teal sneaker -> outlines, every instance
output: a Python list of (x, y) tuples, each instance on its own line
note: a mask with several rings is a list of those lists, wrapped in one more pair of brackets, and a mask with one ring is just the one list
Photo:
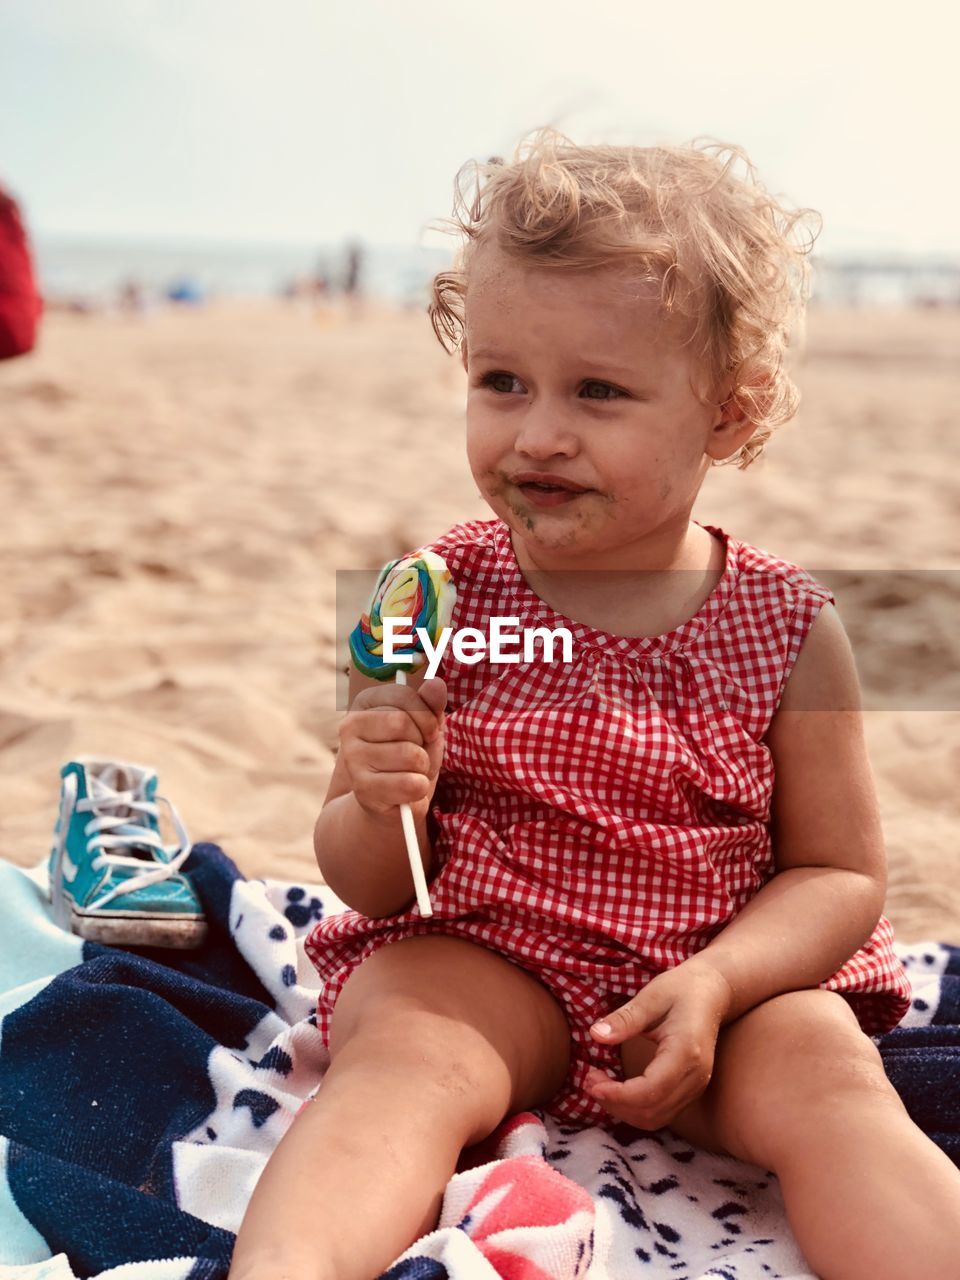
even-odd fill
[[(117, 946), (149, 946), (191, 948), (201, 945), (208, 931), (202, 908), (189, 878), (177, 871), (189, 855), (191, 845), (184, 827), (171, 801), (156, 795), (157, 775), (152, 769), (137, 764), (81, 756), (61, 768), (60, 809), (49, 859), (49, 891), (55, 920), (61, 927), (84, 938)], [(164, 846), (158, 823), (158, 800), (167, 805), (179, 842)]]

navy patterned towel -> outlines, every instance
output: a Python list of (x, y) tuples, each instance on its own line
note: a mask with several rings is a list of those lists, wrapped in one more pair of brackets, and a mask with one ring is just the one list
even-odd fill
[[(28, 871), (0, 861), (0, 1279), (215, 1280), (226, 1276), (235, 1232), (264, 1163), (303, 1102), (321, 1083), (328, 1060), (314, 1023), (317, 977), (304, 955), (303, 939), (314, 920), (343, 906), (327, 887), (244, 879), (216, 845), (195, 845), (189, 863), (211, 924), (208, 942), (199, 951), (122, 950), (85, 942), (56, 928), (50, 918), (44, 867)], [(513, 1117), (464, 1157), (448, 1185), (438, 1228), (403, 1254), (386, 1274), (393, 1280), (574, 1280), (616, 1280), (643, 1266), (645, 1275), (679, 1280), (803, 1280), (812, 1277), (787, 1226), (776, 1178), (760, 1168), (695, 1150), (665, 1129), (651, 1136), (622, 1125), (614, 1133), (561, 1126), (536, 1110)], [(960, 948), (931, 942), (898, 948), (914, 982), (915, 1003), (901, 1026), (879, 1040), (888, 1073), (917, 1123), (960, 1165)]]

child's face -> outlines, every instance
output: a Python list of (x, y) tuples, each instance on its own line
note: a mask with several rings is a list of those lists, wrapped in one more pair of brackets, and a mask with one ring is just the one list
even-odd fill
[[(630, 282), (620, 268), (579, 271), (530, 267), (509, 258), (493, 245), (483, 245), (471, 265), (465, 303), (465, 363), (468, 375), (467, 448), (472, 473), (486, 502), (514, 529), (542, 567), (633, 567), (644, 562), (639, 548), (652, 546), (650, 536), (675, 527), (682, 537), (711, 457), (729, 457), (753, 428), (734, 438), (725, 410), (702, 405), (691, 388), (692, 360), (673, 335), (658, 325), (657, 286)], [(557, 502), (523, 486), (519, 472), (543, 472), (581, 484), (587, 491)]]

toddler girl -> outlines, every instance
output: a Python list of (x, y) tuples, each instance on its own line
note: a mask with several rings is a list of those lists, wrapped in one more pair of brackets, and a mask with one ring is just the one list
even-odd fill
[[(794, 235), (809, 209), (786, 214), (737, 147), (581, 147), (544, 128), (507, 163), (483, 165), (474, 207), (455, 205), (465, 240), (454, 269), (435, 277), (430, 313), (437, 337), (460, 352), (468, 377), (467, 448), (472, 474), (496, 518), (459, 524), (427, 546), (445, 558), (459, 593), (451, 625), (489, 630), (492, 617), (573, 634), (573, 659), (457, 662), (448, 648), (437, 678), (384, 685), (353, 673), (335, 770), (314, 834), (323, 879), (352, 909), (319, 922), (306, 947), (323, 980), (317, 1018), (332, 1058), (317, 1098), (294, 1120), (259, 1181), (237, 1242), (231, 1279), (370, 1280), (433, 1227), (462, 1150), (486, 1137), (511, 1113), (536, 1107), (565, 1122), (671, 1129), (694, 1144), (777, 1172), (791, 1226), (811, 1268), (827, 1280), (905, 1280), (922, 1257), (925, 1280), (960, 1278), (960, 1172), (907, 1116), (870, 1037), (896, 1026), (909, 1006), (909, 988), (884, 917), (885, 861), (851, 651), (831, 593), (796, 566), (690, 515), (709, 466), (750, 463), (799, 400), (782, 360), (807, 295), (809, 245)], [(397, 806), (412, 804), (435, 914), (425, 920), (417, 910)]]

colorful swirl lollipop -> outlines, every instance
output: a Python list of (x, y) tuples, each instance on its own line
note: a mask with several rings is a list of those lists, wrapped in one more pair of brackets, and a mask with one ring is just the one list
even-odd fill
[[(351, 658), (356, 668), (366, 676), (383, 681), (394, 676), (397, 684), (405, 685), (407, 672), (423, 666), (427, 660), (419, 630), (426, 633), (432, 646), (438, 646), (443, 628), (449, 624), (456, 600), (456, 588), (445, 562), (437, 553), (424, 551), (418, 554), (391, 561), (381, 571), (368, 608), (350, 635)], [(425, 918), (433, 914), (426, 883), (411, 806), (400, 804), (401, 820), (420, 913)], [(394, 655), (408, 661), (384, 661), (384, 622), (386, 618), (403, 619), (408, 625), (395, 630)], [(396, 635), (410, 633), (410, 642), (404, 645), (396, 642)]]
[[(420, 627), (429, 637), (432, 645), (437, 646), (443, 628), (450, 623), (456, 599), (456, 589), (443, 558), (430, 551), (390, 561), (380, 573), (369, 606), (350, 636), (350, 649), (353, 663), (365, 676), (387, 681), (394, 675), (401, 676), (426, 664), (426, 654), (416, 631)], [(383, 657), (383, 618), (408, 619), (412, 641), (405, 645), (394, 643), (394, 653), (409, 660), (386, 662)]]

